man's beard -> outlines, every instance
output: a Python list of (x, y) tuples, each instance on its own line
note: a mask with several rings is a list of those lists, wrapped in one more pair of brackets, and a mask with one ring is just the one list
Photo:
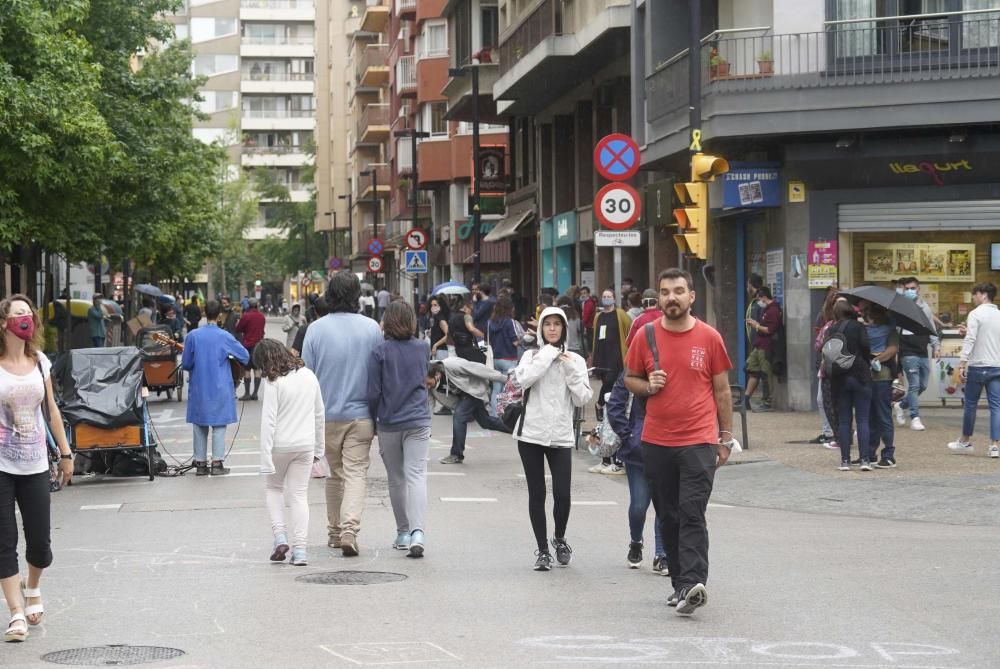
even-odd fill
[[(675, 321), (683, 319), (687, 316), (691, 307), (683, 308), (678, 304), (674, 303), (668, 305), (662, 309), (662, 312), (667, 319)], [(670, 309), (676, 309), (676, 311), (672, 313)]]

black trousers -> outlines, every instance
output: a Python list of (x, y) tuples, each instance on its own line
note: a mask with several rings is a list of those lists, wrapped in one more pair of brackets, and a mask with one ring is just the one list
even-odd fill
[(698, 583), (707, 584), (709, 539), (705, 513), (712, 490), (716, 465), (717, 452), (714, 446), (707, 444), (679, 447), (664, 447), (643, 442), (643, 459), (646, 475), (650, 483), (653, 504), (660, 521), (660, 530), (667, 556), (672, 583), (675, 590)]
[(0, 471), (0, 579), (16, 575), (19, 571), (17, 550), (18, 530), (15, 514), (15, 500), (20, 510), (24, 529), (27, 563), (38, 568), (47, 568), (52, 562), (50, 543), (50, 504), (49, 471), (28, 475), (15, 475)]
[(547, 458), (552, 476), (552, 485), (554, 502), (553, 513), (555, 528), (555, 537), (564, 539), (570, 513), (571, 499), (572, 449), (546, 447), (535, 444), (519, 441), (518, 449), (524, 470), (528, 489), (529, 503), (529, 516), (539, 551), (548, 551), (547, 531), (545, 510), (546, 490), (544, 462)]

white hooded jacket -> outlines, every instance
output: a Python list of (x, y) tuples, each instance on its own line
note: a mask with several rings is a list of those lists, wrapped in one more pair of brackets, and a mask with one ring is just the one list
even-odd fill
[[(573, 448), (575, 439), (573, 424), (573, 408), (586, 405), (593, 396), (585, 360), (579, 355), (569, 353), (569, 361), (560, 357), (563, 352), (559, 347), (545, 343), (541, 348), (526, 352), (514, 372), (517, 381), (525, 391), (531, 390), (521, 418), (513, 431), (513, 439), (550, 447)], [(557, 315), (563, 320), (564, 329), (568, 325), (564, 312), (559, 307), (547, 307), (539, 316), (539, 341), (543, 341), (541, 325), (548, 316)]]

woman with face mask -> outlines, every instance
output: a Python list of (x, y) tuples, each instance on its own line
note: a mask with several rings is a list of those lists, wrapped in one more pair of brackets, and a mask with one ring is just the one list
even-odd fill
[[(591, 354), (587, 366), (596, 368), (595, 373), (603, 382), (597, 398), (596, 416), (598, 423), (604, 419), (604, 406), (616, 380), (623, 370), (624, 366), (623, 362), (627, 351), (626, 340), (632, 321), (625, 311), (617, 307), (614, 293), (611, 289), (603, 290), (600, 303), (600, 310), (596, 313), (593, 324)], [(624, 468), (607, 457), (603, 462), (589, 469), (593, 473), (618, 474), (624, 475)]]
[(554, 535), (551, 541), (557, 563), (564, 566), (570, 563), (572, 551), (566, 539), (566, 531), (571, 503), (570, 494), (573, 449), (576, 440), (573, 425), (574, 407), (582, 407), (591, 399), (592, 393), (585, 363), (581, 357), (566, 350), (567, 319), (563, 310), (557, 307), (548, 307), (540, 314), (538, 335), (540, 347), (526, 352), (514, 372), (516, 380), (524, 390), (524, 410), (514, 429), (529, 493), (529, 516), (537, 545), (535, 571), (550, 571), (553, 559), (548, 547), (545, 502), (546, 491), (545, 464), (547, 459), (552, 478)]
[[(3, 639), (9, 642), (23, 641), (28, 635), (28, 626), (41, 624), (44, 614), (39, 584), (42, 573), (52, 562), (50, 543), (50, 478), (43, 402), (49, 417), (48, 425), (61, 453), (59, 469), (65, 483), (73, 476), (73, 462), (61, 416), (53, 396), (49, 360), (40, 351), (44, 340), (40, 319), (29, 298), (23, 295), (13, 295), (0, 302), (0, 511), (5, 517), (0, 520), (0, 584), (12, 616)], [(17, 554), (17, 523), (14, 510), (15, 500), (21, 514), (26, 544), (27, 579), (20, 579)]]
[[(440, 296), (431, 297), (429, 302), (430, 308), (431, 326), (430, 330), (431, 358), (441, 360), (450, 356), (447, 344), (449, 327), (448, 322), (450, 314), (447, 302)], [(451, 410), (443, 404), (435, 413), (435, 415), (451, 415)]]

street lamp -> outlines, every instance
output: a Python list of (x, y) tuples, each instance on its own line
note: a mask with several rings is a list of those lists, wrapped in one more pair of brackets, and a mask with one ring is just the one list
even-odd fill
[(347, 200), (348, 222), (349, 233), (348, 246), (348, 260), (352, 252), (353, 236), (353, 192), (349, 192), (345, 195), (339, 195), (338, 200)]
[(473, 148), (473, 212), (474, 238), (474, 282), (479, 283), (481, 279), (481, 227), (480, 196), (480, 181), (478, 175), (480, 158), (479, 109), (479, 62), (477, 58), (473, 58), (473, 62), (457, 68), (449, 68), (448, 73), (452, 78), (464, 77), (467, 72), (471, 73), (473, 108), (473, 134), (472, 138)]
[(419, 177), (417, 157), (417, 151), (418, 139), (422, 139), (430, 137), (430, 133), (418, 131), (414, 128), (412, 129), (402, 129), (395, 134), (400, 137), (405, 137), (409, 136), (411, 139), (411, 150), (412, 172), (411, 181), (412, 203), (412, 228), (418, 228), (418, 199)]
[[(373, 219), (373, 239), (378, 239), (379, 205), (377, 187), (377, 169), (373, 166), (369, 166), (369, 168), (358, 173), (362, 176), (371, 176), (372, 182), (372, 193)], [(377, 283), (377, 279), (373, 279), (373, 283)]]
[(336, 237), (337, 229), (337, 220), (336, 211), (328, 211), (323, 214), (332, 217), (333, 242), (332, 255), (337, 258), (337, 241)]

